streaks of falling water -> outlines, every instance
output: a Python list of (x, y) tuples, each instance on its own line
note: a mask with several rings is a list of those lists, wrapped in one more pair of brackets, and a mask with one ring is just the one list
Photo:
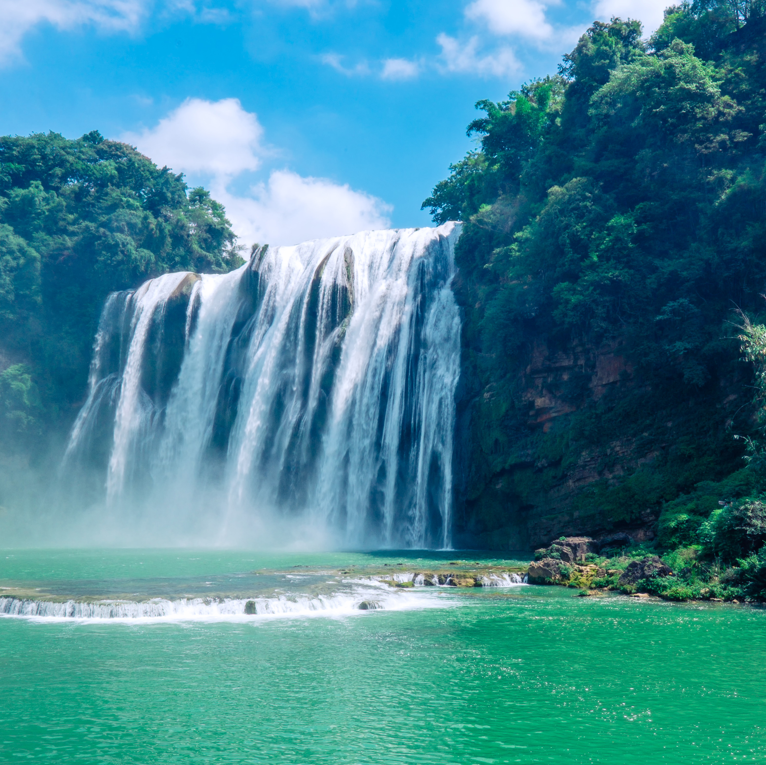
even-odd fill
[(109, 462), (106, 484), (108, 502), (113, 503), (122, 491), (132, 449), (136, 446), (143, 431), (151, 426), (152, 407), (141, 387), (141, 376), (147, 336), (153, 320), (161, 322), (161, 316), (168, 299), (187, 277), (185, 272), (162, 275), (143, 284), (132, 297), (132, 318), (130, 330), (131, 339), (125, 367), (121, 377), (121, 390), (115, 418), (114, 433), (114, 443)]
[[(460, 228), (454, 223), (437, 228), (370, 232), (289, 247), (259, 249), (248, 264), (227, 275), (170, 274), (151, 281), (126, 298), (112, 297), (106, 304), (95, 345), (88, 398), (73, 428), (66, 460), (87, 454), (86, 444), (99, 408), (98, 392), (109, 374), (118, 397), (111, 425), (112, 438), (105, 483), (108, 503), (115, 507), (139, 487), (143, 502), (161, 515), (170, 498), (189, 506), (213, 486), (225, 499), (204, 513), (218, 513), (221, 526), (247, 515), (271, 515), (287, 526), (295, 517), (336, 531), (342, 544), (446, 548), (450, 543), (454, 398), (460, 365), (460, 318), (450, 285), (454, 269), (453, 250)], [(124, 352), (116, 372), (103, 362), (104, 350), (118, 334)], [(122, 319), (114, 307), (124, 305)]]

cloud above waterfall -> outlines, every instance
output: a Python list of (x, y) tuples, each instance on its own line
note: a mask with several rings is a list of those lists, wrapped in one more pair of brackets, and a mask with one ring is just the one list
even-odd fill
[(263, 144), (264, 131), (255, 114), (245, 111), (238, 99), (230, 98), (214, 102), (190, 97), (154, 127), (135, 133), (127, 132), (121, 139), (133, 145), (156, 162), (163, 164), (179, 172), (210, 174), (217, 177), (230, 177), (247, 170), (256, 170), (261, 164), (261, 158), (265, 151)]
[(306, 240), (389, 227), (392, 207), (377, 197), (326, 178), (304, 177), (289, 169), (273, 169), (266, 177), (243, 183), (262, 167), (264, 161), (278, 156), (278, 152), (265, 143), (265, 132), (255, 113), (246, 111), (238, 99), (229, 98), (216, 101), (189, 98), (151, 128), (123, 134), (120, 139), (133, 145), (157, 163), (186, 174), (192, 184), (202, 183), (210, 188), (213, 196), (225, 206), (227, 215), (242, 244), (249, 245), (255, 242), (275, 244), (294, 244)]
[(289, 170), (274, 170), (268, 179), (252, 186), (246, 195), (232, 195), (223, 184), (216, 182), (212, 188), (213, 196), (225, 205), (227, 214), (239, 236), (246, 242), (265, 242), (277, 244), (293, 244), (313, 239), (354, 233), (361, 230), (389, 228), (392, 207), (374, 196), (353, 189), (347, 184), (339, 184), (327, 179), (301, 176)]

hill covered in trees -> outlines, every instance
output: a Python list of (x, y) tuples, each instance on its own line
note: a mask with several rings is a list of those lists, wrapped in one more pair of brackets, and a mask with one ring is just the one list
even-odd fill
[(455, 165), (426, 202), (436, 222), (459, 218), (466, 223), (458, 248), (457, 292), (464, 311), (463, 371), (458, 442), (464, 446), (455, 544), (519, 548), (547, 544), (561, 534), (628, 530), (640, 539), (656, 534), (665, 547), (700, 543), (713, 515), (766, 487), (753, 465), (746, 467), (746, 440), (759, 434), (752, 364), (742, 359), (742, 310), (757, 323), (766, 305), (766, 5), (714, 0), (669, 8), (663, 26), (646, 42), (637, 21), (594, 23), (554, 75), (528, 84), (501, 103), (479, 102), (482, 115), (467, 127), (480, 146)]
[(108, 292), (134, 288), (148, 278), (173, 270), (225, 271), (241, 262), (234, 247), (235, 239), (222, 207), (203, 188), (189, 190), (183, 179), (166, 168), (161, 169), (131, 147), (92, 132), (72, 141), (54, 133), (0, 138), (0, 444), (0, 452), (16, 458), (43, 454), (49, 436), (63, 437), (84, 397), (90, 356), (101, 309)]

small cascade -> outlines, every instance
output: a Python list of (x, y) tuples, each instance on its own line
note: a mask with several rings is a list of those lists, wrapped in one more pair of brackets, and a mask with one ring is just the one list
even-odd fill
[(112, 600), (84, 601), (79, 600), (51, 601), (9, 597), (0, 597), (0, 618), (5, 617), (47, 620), (100, 621), (247, 621), (254, 617), (271, 618), (326, 616), (351, 616), (375, 610), (396, 611), (451, 607), (454, 603), (440, 599), (415, 597), (411, 594), (387, 588), (358, 587), (353, 590), (314, 596), (299, 594), (249, 598), (184, 598), (180, 599), (156, 598), (144, 601)]
[(373, 547), (449, 547), (452, 518), (452, 445), (455, 416), (454, 395), (460, 369), (460, 315), (451, 290), (458, 224), (434, 228), (368, 232), (289, 247), (259, 248), (242, 268), (225, 275), (169, 274), (145, 283), (136, 291), (111, 295), (104, 308), (94, 348), (87, 399), (73, 427), (64, 462), (64, 472), (99, 470), (111, 517), (188, 529), (201, 520), (219, 530), (224, 543), (255, 518), (285, 527), (293, 524), (329, 532), (337, 544)]

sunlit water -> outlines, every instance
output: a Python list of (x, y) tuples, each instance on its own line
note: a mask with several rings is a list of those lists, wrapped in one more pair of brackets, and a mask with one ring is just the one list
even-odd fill
[[(766, 761), (766, 611), (728, 605), (679, 605), (620, 597), (576, 598), (571, 590), (528, 586), (462, 589), (439, 587), (393, 590), (370, 579), (388, 572), (451, 567), (451, 561), (472, 561), (465, 553), (421, 557), (416, 553), (295, 555), (193, 552), (14, 552), (0, 553), (0, 585), (49, 602), (118, 600), (133, 604), (159, 598), (175, 603), (185, 598), (224, 603), (250, 598), (290, 602), (337, 597), (344, 607), (277, 614), (183, 614), (158, 618), (0, 618), (0, 763), (27, 761), (109, 763), (266, 763), (344, 765), (510, 763), (707, 763)], [(380, 609), (361, 611), (353, 606), (368, 589), (384, 604)]]

